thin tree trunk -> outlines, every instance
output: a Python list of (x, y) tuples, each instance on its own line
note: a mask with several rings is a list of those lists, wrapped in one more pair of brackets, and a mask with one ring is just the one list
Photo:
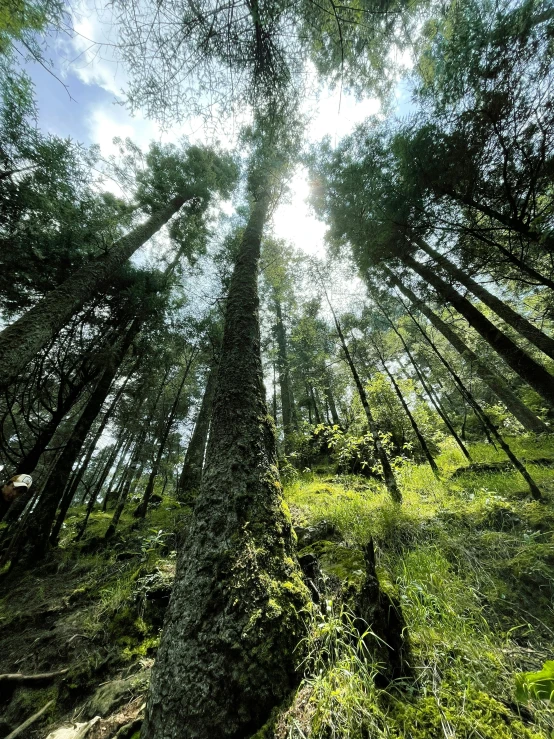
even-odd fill
[(526, 339), (533, 344), (549, 357), (554, 359), (554, 340), (544, 333), (525, 318), (520, 315), (508, 305), (486, 289), (422, 239), (416, 238), (415, 243), (438, 263), (448, 274), (474, 294), (480, 300), (495, 312), (498, 316)]
[[(124, 461), (134, 441), (134, 434), (129, 434), (125, 440), (123, 440), (122, 445), (125, 444), (118, 461), (115, 469), (111, 477), (109, 482), (106, 486), (106, 492), (102, 504), (102, 512), (106, 512), (108, 503), (110, 498), (110, 493), (114, 486), (115, 481), (120, 477), (120, 474), (124, 465)], [(106, 474), (101, 484), (97, 487), (96, 498), (100, 495), (102, 486), (103, 486), (109, 474), (111, 467), (105, 470)], [(121, 449), (120, 447), (118, 454)]]
[(146, 516), (149, 501), (153, 491), (155, 481), (163, 455), (168, 437), (174, 422), (177, 408), (184, 386), (189, 374), (192, 363), (197, 354), (197, 349), (192, 349), (191, 354), (184, 369), (183, 376), (171, 408), (159, 442), (157, 455), (153, 464), (142, 500), (138, 508), (136, 515), (142, 518)]
[(442, 408), (432, 389), (427, 383), (421, 371), (404, 338), (392, 321), (380, 302), (372, 294), (372, 298), (391, 327), (393, 331), (399, 338), (405, 351), (424, 390), (433, 406), (455, 440), (460, 449), (468, 461), (472, 461), (470, 454), (445, 412)]
[(187, 200), (179, 196), (172, 199), (166, 207), (155, 213), (144, 223), (125, 236), (115, 242), (107, 254), (85, 265), (78, 270), (61, 285), (49, 293), (26, 313), (0, 333), (0, 394), (4, 391), (20, 374), (37, 353), (75, 313), (103, 287), (107, 280), (115, 274), (127, 260), (179, 210)]
[(213, 366), (209, 371), (203, 397), (192, 436), (188, 445), (176, 495), (180, 501), (190, 503), (193, 499), (193, 491), (198, 490), (201, 482), (204, 459), (212, 411), (213, 401), (217, 379), (217, 367)]
[(89, 464), (97, 444), (103, 432), (125, 389), (130, 378), (137, 368), (139, 361), (137, 361), (116, 393), (109, 407), (104, 415), (94, 436), (90, 444), (84, 459), (81, 464), (70, 485), (66, 488), (60, 504), (60, 510), (58, 516), (51, 533), (50, 539), (52, 546), (57, 544), (59, 532), (64, 521), (78, 486)]
[(225, 328), (204, 472), (200, 492), (180, 555), (165, 627), (153, 672), (142, 735), (151, 739), (226, 739), (249, 736), (265, 723), (271, 710), (287, 696), (296, 680), (294, 650), (304, 630), (300, 613), (310, 600), (295, 560), (291, 524), (284, 509), (278, 473), (274, 425), (267, 411), (260, 350), (258, 276), (261, 237), (268, 210), (269, 198), (264, 194), (253, 204), (232, 275), (226, 306)]
[(141, 319), (136, 317), (117, 348), (111, 363), (104, 371), (96, 387), (93, 391), (75, 427), (71, 436), (54, 468), (49, 475), (28, 527), (29, 558), (40, 557), (46, 552), (50, 532), (63, 491), (65, 482), (69, 476), (71, 469), (88, 433), (106, 398), (113, 380), (128, 349), (141, 327)]
[(333, 425), (340, 426), (340, 419), (338, 414), (334, 397), (331, 386), (332, 385), (330, 377), (326, 377), (327, 384), (324, 388), (324, 393), (329, 406), (332, 421)]
[(412, 315), (412, 319), (417, 324), (420, 331), (451, 375), (460, 389), (461, 393), (467, 400), (474, 410), (477, 416), (487, 429), (490, 434), (495, 438), (513, 465), (517, 472), (521, 474), (528, 486), (532, 497), (536, 500), (542, 500), (542, 495), (540, 490), (523, 463), (516, 456), (483, 409), (449, 363), (442, 355), (434, 343)]
[(77, 532), (75, 539), (75, 541), (79, 541), (83, 536), (87, 527), (89, 518), (93, 510), (99, 495), (102, 489), (103, 484), (124, 442), (122, 438), (114, 447), (110, 454), (97, 482), (91, 489), (90, 495), (84, 519), (79, 526)]
[(435, 476), (438, 477), (439, 471), (436, 463), (432, 456), (425, 439), (419, 428), (419, 427), (393, 375), (389, 370), (381, 353), (377, 347), (375, 347), (382, 365), (388, 377), (392, 384), (396, 394), (409, 420), (413, 430), (420, 444), (422, 450)]
[(471, 327), (479, 333), (482, 337), (526, 383), (530, 385), (550, 406), (554, 408), (554, 377), (541, 365), (531, 357), (490, 321), (466, 298), (459, 293), (430, 268), (418, 262), (409, 255), (403, 255), (401, 260), (428, 283), (433, 286), (442, 297), (453, 305), (458, 312), (465, 317)]
[(342, 330), (326, 291), (322, 284), (323, 289), (325, 293), (329, 307), (332, 313), (335, 325), (344, 354), (355, 383), (367, 418), (369, 429), (372, 435), (375, 449), (376, 456), (382, 467), (385, 484), (393, 500), (397, 503), (402, 502), (402, 496), (397, 484), (395, 476), (387, 454), (383, 446), (379, 435), (379, 431), (371, 410), (366, 392), (358, 373), (345, 340)]
[(391, 281), (410, 301), (418, 311), (425, 315), (432, 324), (474, 369), (477, 375), (485, 382), (504, 404), (508, 410), (526, 429), (535, 433), (544, 433), (549, 431), (548, 427), (511, 391), (506, 382), (490, 369), (463, 341), (460, 337), (400, 280), (389, 268), (385, 266), (385, 270)]

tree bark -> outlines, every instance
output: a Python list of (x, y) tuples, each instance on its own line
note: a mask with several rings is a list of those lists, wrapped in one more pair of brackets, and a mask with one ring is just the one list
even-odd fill
[(510, 460), (517, 472), (519, 472), (526, 482), (529, 488), (532, 497), (536, 500), (542, 500), (542, 493), (524, 465), (512, 451), (509, 446), (478, 402), (449, 363), (442, 355), (434, 343), (412, 315), (412, 318), (422, 334), (453, 378), (460, 389), (462, 395), (469, 403), (474, 410), (476, 415), (483, 424), (487, 430), (497, 441)]
[(438, 263), (448, 274), (474, 294), (480, 300), (495, 312), (498, 316), (526, 339), (533, 344), (549, 357), (554, 359), (554, 340), (543, 332), (501, 300), (487, 290), (422, 239), (416, 238), (415, 243)]
[(377, 350), (381, 363), (388, 377), (392, 384), (396, 394), (409, 420), (413, 430), (420, 444), (422, 450), (435, 476), (438, 476), (439, 471), (436, 462), (432, 456), (425, 439), (419, 428), (419, 427), (394, 377), (386, 365), (384, 358), (377, 348)]
[(179, 196), (172, 199), (167, 206), (151, 216), (147, 221), (114, 243), (109, 252), (100, 258), (83, 266), (61, 285), (49, 293), (31, 309), (0, 333), (0, 394), (14, 381), (36, 354), (76, 312), (102, 288), (106, 281), (116, 273), (123, 264), (185, 204), (185, 198)]
[(141, 319), (137, 317), (133, 321), (120, 343), (110, 364), (103, 372), (97, 385), (93, 391), (77, 423), (54, 468), (49, 475), (28, 526), (29, 559), (42, 556), (46, 550), (51, 529), (64, 488), (76, 458), (80, 451), (87, 435), (107, 396), (113, 380), (128, 349), (141, 327)]
[(277, 321), (275, 325), (275, 332), (277, 341), (278, 353), (278, 368), (282, 415), (283, 421), (283, 429), (285, 437), (285, 452), (288, 452), (287, 435), (294, 429), (294, 404), (291, 385), (287, 350), (285, 329), (283, 321), (281, 303), (276, 298), (275, 303), (275, 310)]
[(155, 481), (163, 455), (168, 437), (174, 422), (177, 406), (184, 386), (189, 374), (192, 363), (197, 353), (196, 349), (192, 349), (191, 354), (184, 369), (183, 376), (171, 408), (159, 442), (158, 451), (150, 473), (147, 485), (141, 502), (137, 511), (137, 517), (145, 518), (150, 498), (153, 492)]
[(182, 502), (191, 503), (194, 498), (193, 494), (200, 486), (205, 453), (212, 412), (213, 400), (217, 379), (217, 367), (213, 366), (209, 371), (203, 397), (192, 436), (188, 445), (177, 491), (177, 497)]
[(142, 737), (156, 739), (237, 739), (251, 735), (266, 721), (271, 709), (282, 701), (296, 682), (294, 650), (303, 632), (301, 612), (310, 599), (294, 557), (292, 526), (283, 501), (278, 474), (274, 425), (267, 412), (260, 351), (258, 279), (260, 244), (269, 204), (268, 195), (262, 194), (252, 205), (249, 220), (244, 231), (227, 298), (225, 327), (204, 472), (193, 516), (178, 562), (176, 577), (157, 660), (153, 670)]
[(417, 310), (427, 317), (432, 324), (452, 345), (460, 354), (474, 369), (477, 375), (485, 382), (504, 404), (510, 413), (514, 415), (526, 429), (535, 433), (543, 433), (549, 431), (548, 427), (509, 389), (506, 382), (495, 373), (483, 362), (479, 358), (445, 322), (441, 319), (398, 278), (389, 268), (385, 266), (385, 270), (391, 281), (412, 303)]
[(428, 283), (433, 286), (442, 297), (453, 305), (458, 312), (465, 317), (471, 327), (479, 333), (482, 337), (526, 383), (533, 387), (550, 406), (554, 408), (554, 377), (541, 365), (532, 358), (489, 320), (466, 298), (459, 293), (430, 268), (422, 264), (409, 255), (403, 255), (402, 260)]

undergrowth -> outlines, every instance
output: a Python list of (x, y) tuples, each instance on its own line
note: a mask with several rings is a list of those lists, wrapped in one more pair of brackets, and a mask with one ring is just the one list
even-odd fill
[[(276, 722), (275, 736), (284, 739), (347, 737), (354, 739), (387, 737), (489, 739), (533, 739), (554, 737), (554, 712), (550, 701), (530, 699), (522, 704), (516, 700), (516, 677), (525, 671), (540, 670), (543, 663), (552, 658), (554, 581), (554, 510), (551, 493), (554, 475), (550, 467), (527, 464), (546, 496), (542, 504), (529, 499), (522, 480), (508, 470), (451, 473), (469, 465), (458, 451), (447, 446), (438, 458), (441, 475), (438, 481), (427, 466), (405, 463), (398, 474), (404, 498), (401, 506), (394, 505), (379, 483), (361, 478), (324, 476), (307, 471), (287, 486), (286, 497), (296, 524), (308, 529), (326, 526), (355, 552), (373, 537), (381, 586), (400, 601), (411, 642), (415, 678), (409, 683), (392, 683), (385, 691), (376, 687), (374, 678), (380, 669), (348, 631), (351, 617), (335, 607), (323, 606), (310, 623), (309, 652), (304, 680), (291, 706)], [(552, 440), (533, 441), (519, 438), (510, 443), (524, 460), (553, 458)], [(475, 463), (503, 462), (502, 453), (483, 443), (470, 448)], [(332, 635), (336, 645), (321, 650), (321, 633)]]

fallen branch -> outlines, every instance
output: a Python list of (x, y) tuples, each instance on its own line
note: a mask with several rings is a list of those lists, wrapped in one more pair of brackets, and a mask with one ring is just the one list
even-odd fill
[(15, 739), (19, 736), (42, 715), (46, 712), (45, 711), (54, 703), (53, 699), (46, 704), (36, 713), (29, 718), (18, 727), (4, 739)]
[(0, 674), (0, 689), (11, 685), (32, 685), (36, 683), (40, 684), (48, 682), (55, 679), (57, 677), (65, 674), (69, 671), (69, 667), (64, 669), (47, 673), (41, 673), (33, 675), (26, 675), (21, 673), (7, 674)]

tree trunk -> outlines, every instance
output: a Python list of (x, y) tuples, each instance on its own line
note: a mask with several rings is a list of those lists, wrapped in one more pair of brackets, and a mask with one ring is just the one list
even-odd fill
[(397, 484), (388, 456), (383, 446), (379, 435), (379, 431), (371, 410), (366, 392), (353, 361), (347, 345), (339, 322), (328, 297), (327, 300), (332, 313), (335, 325), (343, 351), (355, 383), (367, 418), (369, 429), (372, 435), (375, 449), (376, 456), (382, 467), (385, 484), (393, 500), (397, 503), (402, 502), (402, 496)]
[(97, 444), (109, 420), (127, 385), (128, 381), (136, 369), (139, 362), (137, 361), (116, 393), (109, 407), (103, 417), (86, 453), (85, 457), (70, 484), (64, 492), (60, 506), (60, 511), (51, 533), (50, 539), (52, 546), (57, 544), (59, 532), (64, 521), (78, 486), (84, 474), (87, 469)]
[(324, 389), (324, 393), (330, 409), (332, 421), (333, 425), (340, 426), (340, 419), (338, 414), (334, 397), (332, 390), (332, 384), (331, 379), (329, 376), (325, 378), (327, 383)]
[(493, 310), (498, 316), (526, 339), (533, 344), (549, 357), (554, 359), (554, 339), (548, 336), (526, 319), (521, 316), (508, 305), (487, 290), (449, 260), (433, 248), (424, 240), (415, 238), (415, 243), (430, 256), (453, 278), (469, 290), (483, 303)]
[(418, 262), (409, 255), (403, 255), (402, 261), (436, 289), (440, 296), (452, 304), (459, 313), (465, 317), (471, 327), (479, 333), (485, 340), (523, 380), (539, 393), (550, 406), (554, 408), (554, 377), (541, 365), (533, 359), (490, 321), (466, 298), (459, 293), (430, 268)]
[(243, 235), (228, 293), (224, 335), (204, 472), (200, 491), (182, 551), (179, 556), (176, 577), (161, 643), (153, 671), (142, 736), (151, 739), (227, 739), (250, 736), (266, 721), (271, 709), (286, 697), (297, 680), (294, 651), (304, 630), (301, 613), (308, 605), (309, 595), (295, 561), (291, 522), (283, 501), (278, 472), (274, 426), (266, 406), (260, 350), (258, 272), (261, 239), (270, 201), (265, 193), (254, 203)]
[(508, 409), (526, 429), (535, 433), (544, 433), (549, 431), (548, 427), (511, 391), (506, 382), (495, 373), (464, 343), (460, 337), (400, 280), (389, 268), (385, 266), (385, 271), (393, 283), (432, 324), (454, 347), (466, 361), (471, 364), (476, 373), (491, 389), (495, 393)]
[(146, 430), (137, 443), (132, 459), (126, 474), (125, 481), (119, 494), (118, 498), (111, 521), (105, 533), (104, 538), (107, 539), (111, 538), (115, 533), (126, 503), (129, 493), (133, 494), (136, 486), (142, 474), (145, 465), (144, 462), (140, 463), (140, 458), (143, 444), (146, 437)]
[(277, 321), (275, 328), (278, 350), (278, 368), (281, 403), (283, 422), (283, 429), (285, 437), (285, 452), (287, 452), (287, 435), (294, 429), (294, 413), (293, 408), (294, 404), (290, 379), (289, 365), (287, 352), (285, 328), (283, 322), (281, 305), (279, 300), (275, 300), (275, 309)]
[(110, 454), (106, 463), (99, 477), (91, 491), (84, 519), (79, 525), (75, 541), (79, 541), (83, 536), (87, 527), (89, 518), (93, 510), (105, 480), (125, 440), (121, 439), (114, 447)]
[(157, 455), (152, 467), (143, 497), (137, 511), (137, 517), (145, 518), (149, 501), (153, 491), (155, 481), (163, 455), (168, 437), (174, 422), (177, 406), (186, 381), (188, 377), (193, 360), (197, 353), (197, 349), (191, 349), (191, 355), (184, 369), (183, 376), (171, 408), (164, 428), (159, 443)]
[(420, 382), (431, 403), (440, 417), (443, 421), (464, 455), (471, 462), (471, 456), (440, 404), (432, 389), (427, 383), (421, 371), (404, 338), (397, 328), (380, 302), (372, 294), (372, 298), (391, 327), (394, 333), (398, 336)]
[(434, 343), (416, 320), (412, 317), (420, 331), (451, 375), (460, 389), (462, 395), (469, 403), (490, 434), (496, 439), (514, 467), (519, 472), (526, 482), (529, 488), (532, 497), (536, 500), (542, 500), (542, 493), (524, 465), (512, 451), (488, 416), (447, 360), (443, 356)]
[(435, 476), (438, 477), (439, 471), (435, 461), (432, 456), (425, 439), (419, 428), (419, 427), (405, 400), (401, 391), (394, 377), (386, 365), (384, 358), (378, 349), (377, 350), (382, 365), (388, 377), (392, 384), (396, 394), (409, 420), (413, 430), (420, 444), (422, 450)]
[(185, 198), (179, 196), (172, 199), (167, 206), (151, 216), (147, 221), (122, 238), (115, 242), (107, 254), (85, 265), (78, 270), (61, 285), (49, 293), (31, 309), (0, 333), (0, 394), (14, 381), (42, 347), (46, 345), (51, 338), (87, 301), (91, 299), (131, 256), (177, 212), (185, 202)]
[(322, 420), (317, 401), (313, 385), (309, 383), (308, 386), (308, 390), (312, 408), (313, 408), (315, 423), (319, 425), (322, 423)]
[(141, 327), (141, 319), (136, 317), (117, 348), (111, 363), (104, 371), (96, 387), (93, 391), (77, 423), (54, 468), (49, 475), (28, 527), (29, 559), (42, 556), (46, 550), (51, 529), (64, 488), (76, 458), (80, 451), (87, 435), (109, 392), (111, 384), (128, 349)]
[(199, 488), (201, 482), (204, 459), (212, 411), (213, 400), (217, 379), (217, 367), (213, 366), (209, 371), (202, 401), (192, 436), (186, 451), (184, 463), (178, 486), (177, 497), (181, 502), (191, 503), (194, 497), (192, 493)]
[[(106, 492), (102, 504), (102, 512), (106, 512), (108, 503), (110, 498), (110, 493), (114, 486), (115, 482), (118, 478), (124, 465), (124, 461), (134, 441), (134, 434), (129, 434), (122, 442), (114, 459), (114, 463), (121, 449), (121, 446), (125, 445), (117, 462), (116, 468), (115, 469), (106, 488)], [(111, 465), (109, 469), (105, 469), (105, 477), (101, 481), (101, 485), (98, 485), (96, 489), (96, 498), (100, 495), (102, 486), (103, 486), (108, 476), (111, 469)]]

